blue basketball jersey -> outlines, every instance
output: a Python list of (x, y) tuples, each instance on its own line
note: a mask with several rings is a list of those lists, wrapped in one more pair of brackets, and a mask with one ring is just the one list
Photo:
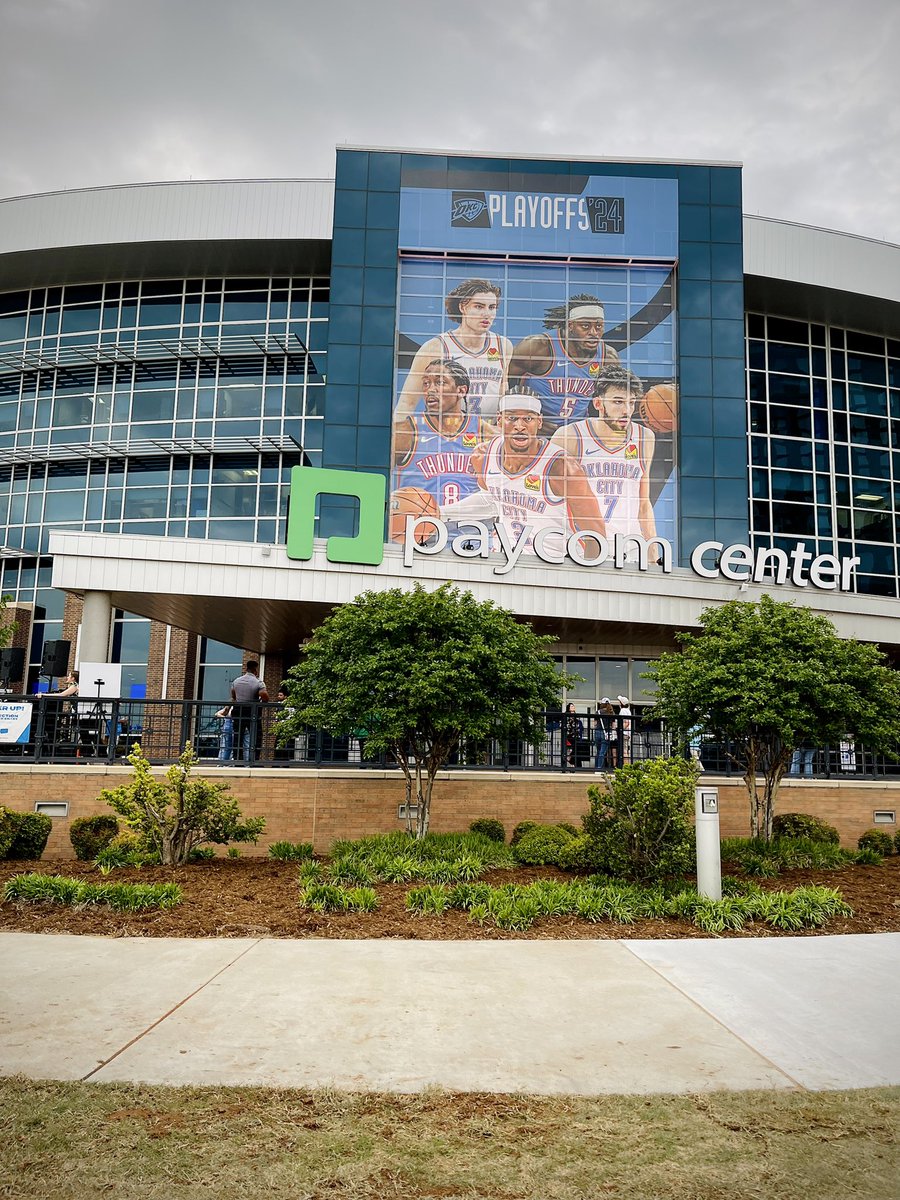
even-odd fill
[(606, 345), (601, 341), (598, 347), (597, 358), (589, 363), (581, 365), (569, 357), (562, 344), (559, 330), (553, 330), (548, 333), (554, 360), (548, 373), (541, 376), (526, 375), (523, 379), (523, 384), (540, 398), (544, 420), (564, 424), (587, 417), (589, 412), (589, 404), (594, 392), (594, 383), (606, 356)]
[(394, 471), (393, 489), (416, 487), (429, 492), (440, 506), (454, 504), (478, 490), (476, 479), (471, 466), (471, 454), (480, 441), (480, 420), (475, 414), (468, 414), (464, 423), (456, 434), (448, 436), (438, 431), (430, 417), (418, 409), (410, 418), (415, 428), (415, 437), (412, 451), (403, 464)]

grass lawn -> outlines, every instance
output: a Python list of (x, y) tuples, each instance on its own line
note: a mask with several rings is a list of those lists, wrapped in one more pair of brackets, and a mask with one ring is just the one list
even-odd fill
[(123, 1085), (42, 1082), (0, 1079), (3, 1154), (0, 1169), (0, 1196), (64, 1200), (111, 1196), (120, 1200), (189, 1200), (202, 1197), (270, 1200), (575, 1200), (615, 1197), (691, 1200), (842, 1200), (896, 1200), (900, 1175), (900, 1088), (837, 1093), (771, 1092), (717, 1093), (688, 1097), (537, 1098), (506, 1095), (430, 1092), (407, 1096), (243, 1089), (177, 1089)]

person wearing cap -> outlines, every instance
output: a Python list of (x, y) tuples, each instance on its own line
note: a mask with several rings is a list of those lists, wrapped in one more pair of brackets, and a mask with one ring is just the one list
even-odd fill
[(608, 536), (638, 534), (649, 540), (656, 537), (655, 517), (650, 497), (650, 477), (655, 447), (655, 435), (651, 429), (633, 420), (635, 407), (643, 395), (643, 383), (634, 373), (619, 364), (602, 367), (596, 378), (588, 418), (558, 428), (551, 441), (564, 449), (582, 465), (604, 515)]
[(619, 361), (619, 354), (603, 341), (605, 311), (597, 296), (583, 293), (574, 295), (564, 304), (546, 309), (543, 325), (548, 332), (528, 336), (514, 347), (508, 373), (509, 388), (527, 387), (541, 398), (545, 435), (550, 436), (561, 424), (586, 418), (594, 390), (594, 381), (601, 368)]
[(501, 299), (501, 287), (487, 279), (471, 278), (460, 282), (446, 297), (445, 308), (448, 317), (456, 323), (455, 328), (426, 341), (416, 353), (396, 406), (395, 419), (405, 419), (421, 407), (424, 374), (429, 364), (436, 359), (453, 359), (465, 369), (471, 382), (466, 405), (469, 412), (493, 421), (499, 396), (506, 390), (507, 369), (511, 354), (510, 340), (491, 331)]
[[(596, 498), (581, 466), (562, 450), (540, 436), (542, 420), (541, 403), (538, 397), (524, 392), (502, 395), (498, 407), (499, 435), (476, 448), (472, 456), (472, 465), (480, 488), (494, 499), (499, 514), (495, 521), (504, 527), (511, 541), (517, 543), (526, 527), (531, 527), (523, 549), (532, 553), (535, 538), (540, 534), (547, 553), (563, 555), (568, 533), (578, 531), (604, 536), (605, 527)], [(591, 538), (585, 542), (585, 554), (588, 558), (597, 549)]]

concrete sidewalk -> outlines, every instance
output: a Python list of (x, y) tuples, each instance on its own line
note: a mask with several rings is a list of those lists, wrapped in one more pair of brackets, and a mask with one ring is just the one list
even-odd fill
[(11, 933), (0, 935), (0, 1073), (39, 1078), (142, 1081), (157, 1084), (223, 1084), (412, 1091), (434, 1084), (447, 1089), (535, 1093), (676, 1093), (755, 1088), (846, 1088), (900, 1084), (897, 988), (900, 977), (900, 935), (664, 941), (523, 941), (493, 942), (117, 939)]

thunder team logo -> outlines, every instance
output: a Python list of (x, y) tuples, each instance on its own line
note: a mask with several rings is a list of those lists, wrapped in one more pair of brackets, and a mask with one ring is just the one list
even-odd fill
[(486, 228), (491, 228), (491, 220), (485, 193), (472, 191), (468, 192), (452, 191), (450, 222), (451, 227)]

